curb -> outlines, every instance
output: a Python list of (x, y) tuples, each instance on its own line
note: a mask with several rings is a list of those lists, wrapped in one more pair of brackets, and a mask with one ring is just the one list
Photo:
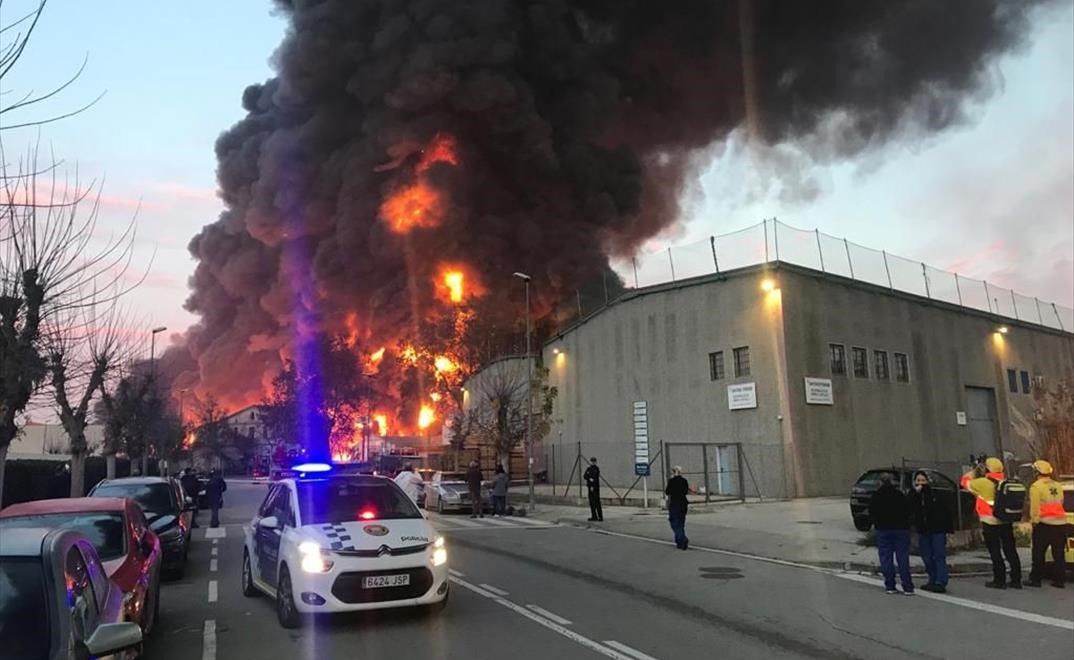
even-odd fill
[[(763, 555), (756, 555), (760, 557), (791, 562), (809, 566), (847, 573), (856, 573), (868, 575), (876, 575), (880, 573), (879, 565), (875, 563), (832, 561), (820, 561), (789, 559), (781, 557), (767, 557)], [(970, 577), (981, 576), (991, 576), (991, 562), (975, 562), (947, 566), (949, 575)], [(588, 521), (562, 517), (553, 520), (558, 524), (589, 530), (609, 531)], [(910, 571), (913, 576), (922, 576), (926, 575), (924, 568), (916, 567)], [(739, 550), (712, 546), (711, 549), (746, 554)], [(658, 538), (634, 533), (637, 535), (656, 540), (662, 540)]]

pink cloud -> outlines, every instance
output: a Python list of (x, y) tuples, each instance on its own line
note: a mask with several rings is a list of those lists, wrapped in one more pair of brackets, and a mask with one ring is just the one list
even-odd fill
[(151, 189), (165, 195), (179, 200), (201, 202), (218, 202), (219, 200), (216, 189), (197, 187), (175, 182), (158, 182), (149, 185)]

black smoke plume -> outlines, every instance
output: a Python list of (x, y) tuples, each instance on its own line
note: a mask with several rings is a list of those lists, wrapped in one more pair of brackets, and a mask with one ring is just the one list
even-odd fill
[[(1024, 41), (1035, 3), (1022, 0), (668, 0), (278, 0), (290, 28), (274, 59), (276, 78), (246, 88), (241, 101), (248, 114), (217, 140), (218, 179), (227, 210), (192, 239), (189, 249), (197, 261), (187, 308), (201, 316), (180, 351), (188, 370), (177, 384), (237, 405), (260, 396), (298, 340), (315, 332), (342, 333), (357, 323), (363, 341), (390, 344), (437, 304), (434, 283), (442, 263), (466, 264), (485, 290), (487, 305), (514, 320), (521, 316), (518, 270), (531, 274), (537, 312), (544, 315), (607, 267), (608, 256), (629, 254), (642, 241), (677, 222), (679, 197), (707, 149), (741, 127), (760, 143), (806, 143), (819, 159), (847, 158), (890, 142), (938, 131), (964, 120), (967, 102), (986, 96), (993, 88), (992, 62)], [(425, 175), (442, 200), (439, 224), (400, 236), (389, 229), (379, 209), (387, 196), (414, 181), (416, 166), (435, 137), (446, 134), (456, 139), (458, 164), (434, 163)]]

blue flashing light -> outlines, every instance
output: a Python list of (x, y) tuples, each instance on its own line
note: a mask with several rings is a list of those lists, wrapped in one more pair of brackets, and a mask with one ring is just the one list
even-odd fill
[(326, 463), (312, 462), (292, 466), (292, 471), (299, 473), (322, 473), (332, 471), (332, 465)]

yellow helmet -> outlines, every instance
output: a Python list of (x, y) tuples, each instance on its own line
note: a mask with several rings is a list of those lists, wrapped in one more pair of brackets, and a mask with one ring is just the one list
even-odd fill
[(1004, 466), (1002, 462), (998, 458), (992, 457), (987, 458), (985, 463), (986, 467), (989, 472), (1004, 472)]
[(1053, 466), (1047, 461), (1042, 459), (1036, 461), (1032, 464), (1034, 468), (1039, 474), (1044, 475), (1049, 475), (1053, 473)]

